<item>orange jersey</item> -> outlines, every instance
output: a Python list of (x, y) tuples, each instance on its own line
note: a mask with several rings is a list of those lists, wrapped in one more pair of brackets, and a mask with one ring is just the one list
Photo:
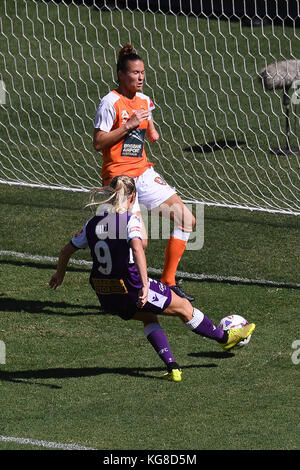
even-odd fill
[(154, 165), (148, 161), (144, 146), (144, 141), (148, 124), (148, 120), (151, 119), (151, 112), (154, 108), (154, 104), (150, 98), (142, 93), (137, 92), (135, 98), (131, 100), (126, 98), (114, 90), (113, 90), (101, 100), (100, 104), (97, 110), (94, 127), (103, 131), (108, 132), (120, 127), (130, 118), (134, 112), (140, 109), (150, 110), (149, 118), (141, 122), (138, 127), (130, 132), (121, 140), (111, 147), (103, 149), (102, 181), (103, 185), (108, 184), (114, 176), (125, 174), (132, 177), (140, 176), (149, 166)]

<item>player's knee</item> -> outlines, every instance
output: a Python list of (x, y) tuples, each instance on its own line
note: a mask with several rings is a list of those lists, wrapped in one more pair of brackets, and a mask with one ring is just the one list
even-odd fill
[(184, 215), (182, 226), (183, 230), (185, 231), (192, 232), (196, 223), (196, 219), (194, 215), (190, 212), (186, 212)]
[(190, 302), (185, 298), (184, 298), (177, 296), (176, 298), (176, 302), (173, 303), (171, 307), (172, 311), (168, 312), (172, 314), (173, 314), (178, 317), (185, 323), (191, 320), (192, 316), (193, 308)]
[(194, 229), (196, 223), (196, 219), (194, 215), (192, 213), (191, 215), (191, 221), (192, 229)]
[(186, 298), (182, 298), (182, 304), (181, 315), (181, 319), (185, 322), (187, 322), (191, 320), (192, 318), (193, 308), (191, 304)]
[(147, 238), (143, 238), (142, 240), (142, 244), (144, 251), (145, 251), (148, 245), (148, 240)]

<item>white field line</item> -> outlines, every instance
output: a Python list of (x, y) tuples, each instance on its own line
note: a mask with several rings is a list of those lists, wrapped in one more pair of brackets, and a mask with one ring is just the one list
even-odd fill
[[(251, 279), (232, 276), (224, 276), (192, 273), (177, 271), (177, 278), (200, 281), (208, 281), (240, 284), (259, 285), (263, 286), (289, 288), (300, 289), (300, 283), (287, 283), (261, 279)], [(17, 258), (31, 260), (31, 261), (48, 262), (57, 263), (58, 259), (57, 257), (51, 257), (11, 251), (0, 250), (0, 256), (9, 256)], [(92, 262), (78, 259), (70, 259), (69, 263), (75, 265), (92, 267)], [(161, 274), (161, 270), (156, 268), (148, 267), (148, 272), (154, 274)]]
[[(183, 202), (187, 204), (200, 204), (206, 206), (211, 206), (237, 209), (263, 212), (284, 214), (291, 215), (300, 215), (298, 208), (296, 209), (279, 209), (265, 207), (242, 205), (229, 204), (225, 202), (224, 203), (214, 202), (206, 202), (194, 200), (187, 200), (183, 199)], [(61, 186), (49, 185), (41, 183), (30, 183), (18, 181), (9, 181), (4, 179), (0, 179), (0, 184), (3, 184), (13, 186), (22, 186), (26, 187), (46, 189), (55, 190), (60, 190), (74, 192), (90, 192), (90, 189), (86, 187), (77, 187)]]
[(75, 444), (65, 444), (57, 442), (46, 441), (42, 440), (38, 440), (29, 438), (25, 438), (6, 436), (0, 435), (0, 441), (5, 442), (12, 442), (17, 443), (23, 445), (28, 445), (48, 448), (66, 450), (95, 450), (97, 449), (82, 446)]

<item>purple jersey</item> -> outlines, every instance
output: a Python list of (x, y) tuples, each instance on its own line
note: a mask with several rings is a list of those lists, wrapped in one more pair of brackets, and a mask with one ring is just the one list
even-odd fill
[[(142, 224), (140, 219), (137, 215), (129, 213), (119, 214), (105, 212), (89, 219), (82, 230), (72, 238), (71, 243), (77, 248), (90, 248), (93, 264), (90, 277), (90, 282), (98, 297), (103, 308), (107, 311), (118, 315), (125, 319), (131, 319), (137, 309), (136, 304), (139, 290), (142, 286), (141, 279), (134, 262), (129, 242), (136, 237), (142, 239)], [(171, 293), (168, 287), (159, 282), (149, 279), (149, 292), (148, 301), (144, 309), (158, 314), (167, 307), (171, 300)]]
[(139, 289), (142, 285), (138, 271), (134, 263), (129, 243), (134, 238), (138, 238), (142, 239), (142, 231), (141, 222), (138, 216), (129, 213), (119, 214), (105, 212), (101, 215), (95, 216), (87, 221), (82, 231), (73, 237), (71, 242), (77, 248), (85, 248), (89, 246), (93, 263), (91, 277), (95, 278), (122, 279), (134, 287)]

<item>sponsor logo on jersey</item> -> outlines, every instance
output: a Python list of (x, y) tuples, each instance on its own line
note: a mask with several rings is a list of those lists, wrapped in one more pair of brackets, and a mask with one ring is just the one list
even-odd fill
[(124, 109), (121, 113), (121, 117), (124, 121), (125, 120), (129, 119), (129, 113), (125, 110)]
[(132, 131), (125, 137), (123, 143), (121, 152), (121, 156), (130, 157), (142, 157), (143, 148), (146, 129), (136, 129)]

